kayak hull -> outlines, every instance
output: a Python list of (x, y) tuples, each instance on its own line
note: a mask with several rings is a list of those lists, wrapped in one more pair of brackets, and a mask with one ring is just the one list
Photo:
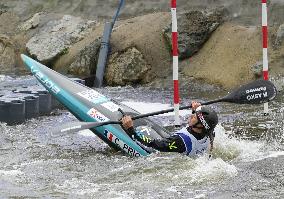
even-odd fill
[[(126, 106), (112, 100), (108, 98), (91, 88), (85, 86), (77, 82), (73, 81), (67, 77), (53, 70), (25, 55), (21, 55), (21, 57), (26, 66), (42, 85), (63, 105), (80, 121), (91, 122), (104, 122), (110, 120), (118, 120), (123, 116), (118, 110), (120, 107), (125, 113), (133, 116), (139, 114), (138, 112)], [(129, 137), (119, 124), (111, 124), (103, 126), (90, 129), (90, 130), (99, 137), (111, 147), (117, 150), (121, 150), (128, 154), (128, 155), (136, 157), (149, 155), (149, 152), (143, 147)], [(140, 133), (144, 133), (154, 139), (157, 138), (161, 138), (169, 135), (167, 131), (158, 125), (146, 118), (138, 119), (134, 124), (136, 129), (139, 129)]]

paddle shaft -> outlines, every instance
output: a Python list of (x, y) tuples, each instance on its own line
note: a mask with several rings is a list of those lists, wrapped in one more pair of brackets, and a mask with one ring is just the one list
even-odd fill
[[(257, 80), (248, 84), (244, 85), (223, 98), (201, 103), (201, 105), (207, 105), (219, 102), (225, 102), (241, 104), (258, 104), (270, 101), (270, 100), (274, 99), (277, 94), (277, 91), (275, 87), (271, 82), (263, 80)], [(71, 131), (76, 131), (93, 128), (105, 125), (112, 124), (121, 124), (121, 121), (107, 121), (103, 122), (81, 122), (80, 124), (76, 124), (76, 126), (68, 125), (65, 129), (61, 129), (60, 132)], [(132, 117), (133, 121), (134, 120), (146, 117), (151, 116), (162, 114), (174, 111), (174, 107), (173, 108), (160, 111), (143, 114), (137, 115)], [(181, 110), (193, 108), (189, 105), (178, 108)], [(119, 111), (123, 114), (124, 115), (123, 111)]]
[[(151, 116), (162, 114), (170, 112), (173, 112), (174, 110), (174, 108), (170, 108), (172, 109), (168, 109), (160, 111), (159, 111), (143, 114), (142, 114), (132, 117), (133, 120), (142, 118), (146, 117)], [(218, 99), (202, 103), (200, 104), (203, 105), (207, 105), (215, 103), (224, 101), (223, 97), (222, 99)], [(188, 106), (183, 106), (178, 109), (180, 110), (189, 109), (193, 107), (190, 105), (186, 105)]]
[[(69, 132), (73, 131), (75, 132), (80, 130), (93, 128), (111, 124), (122, 124), (121, 121), (107, 121), (103, 122), (80, 122), (80, 124), (77, 124), (72, 127), (70, 127), (70, 126), (60, 130), (61, 133), (65, 132)], [(169, 109), (168, 109), (160, 111), (143, 114), (131, 117), (134, 120), (146, 117), (151, 116), (162, 114), (170, 112), (172, 112), (175, 110), (173, 108)], [(219, 102), (224, 101), (223, 97), (222, 99), (219, 99), (201, 103), (203, 105), (207, 105)], [(189, 105), (187, 106), (180, 107), (180, 110), (189, 109), (193, 106)], [(123, 116), (125, 115), (123, 111), (120, 108), (119, 110)]]

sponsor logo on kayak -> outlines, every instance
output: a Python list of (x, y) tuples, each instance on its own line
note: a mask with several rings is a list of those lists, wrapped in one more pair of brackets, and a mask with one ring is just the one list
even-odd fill
[(55, 94), (58, 94), (60, 91), (60, 89), (48, 78), (41, 72), (38, 70), (33, 66), (31, 66), (31, 71), (38, 80), (43, 84), (52, 92)]
[(94, 90), (90, 89), (77, 93), (78, 95), (96, 104), (102, 103), (108, 101), (108, 99), (103, 95)]
[(115, 144), (124, 151), (131, 156), (138, 157), (140, 156), (140, 153), (135, 150), (131, 147), (129, 146), (117, 137), (111, 132), (106, 129), (105, 128), (104, 134), (107, 138), (110, 141)]
[(110, 101), (111, 102), (106, 102), (102, 104), (101, 105), (107, 109), (112, 112), (114, 112), (118, 111), (118, 110), (120, 107), (114, 103)]
[(109, 118), (108, 118), (98, 111), (96, 109), (92, 108), (86, 113), (98, 121), (102, 122), (109, 121)]

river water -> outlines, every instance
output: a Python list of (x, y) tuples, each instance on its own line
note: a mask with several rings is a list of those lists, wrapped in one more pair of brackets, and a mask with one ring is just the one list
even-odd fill
[[(99, 198), (103, 199), (158, 198), (278, 198), (284, 198), (284, 164), (283, 107), (283, 94), (279, 93), (277, 99), (269, 104), (271, 111), (267, 117), (262, 114), (263, 105), (238, 105), (221, 103), (210, 106), (218, 112), (220, 120), (216, 130), (215, 148), (213, 153), (213, 157), (210, 161), (206, 156), (194, 159), (179, 154), (159, 153), (140, 158), (131, 158), (111, 149), (88, 130), (73, 135), (54, 138), (49, 136), (50, 129), (63, 123), (76, 120), (67, 110), (54, 110), (52, 115), (29, 120), (20, 125), (10, 126), (0, 122), (0, 198)], [(124, 103), (143, 113), (169, 108), (172, 102), (172, 89), (163, 89), (123, 87), (108, 87), (98, 90), (107, 96)], [(201, 92), (184, 90), (181, 91), (181, 104), (185, 105), (192, 100), (207, 101), (224, 96), (227, 92), (209, 87), (203, 88)], [(167, 128), (173, 124), (173, 114), (166, 114), (151, 118)], [(191, 111), (181, 111), (181, 118), (183, 123)]]

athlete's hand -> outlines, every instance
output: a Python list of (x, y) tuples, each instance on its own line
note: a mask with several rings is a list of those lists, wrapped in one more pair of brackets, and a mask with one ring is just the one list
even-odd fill
[(201, 103), (194, 101), (193, 100), (191, 104), (192, 106), (192, 110), (195, 111), (196, 111), (196, 110), (200, 105), (201, 107)]
[(123, 117), (122, 116), (121, 123), (122, 121), (122, 125), (125, 129), (129, 129), (129, 128), (133, 127), (133, 121), (131, 117), (127, 115)]

